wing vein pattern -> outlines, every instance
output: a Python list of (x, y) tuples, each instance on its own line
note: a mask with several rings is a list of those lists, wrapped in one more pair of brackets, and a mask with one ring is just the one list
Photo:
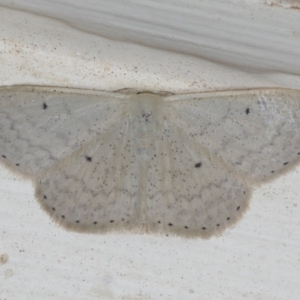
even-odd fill
[(9, 169), (33, 180), (36, 188), (36, 196), (41, 206), (56, 222), (71, 230), (86, 232), (105, 232), (113, 230), (128, 230), (141, 233), (148, 232), (180, 235), (186, 237), (200, 237), (207, 238), (221, 233), (241, 219), (248, 207), (253, 187), (271, 180), (292, 169), (300, 163), (300, 91), (283, 89), (267, 89), (220, 93), (175, 95), (165, 97), (149, 93), (128, 95), (114, 92), (94, 92), (77, 90), (29, 86), (25, 87), (5, 87), (0, 89), (0, 162)]

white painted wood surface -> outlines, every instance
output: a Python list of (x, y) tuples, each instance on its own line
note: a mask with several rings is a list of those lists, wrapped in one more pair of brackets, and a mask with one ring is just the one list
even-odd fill
[[(53, 85), (104, 90), (115, 90), (129, 87), (158, 91), (162, 90), (177, 93), (264, 87), (286, 87), (300, 89), (300, 12), (286, 2), (284, 6), (266, 4), (262, 1), (100, 1), (14, 1), (10, 1), (0, 0), (0, 85), (23, 84)], [(300, 169), (256, 190), (249, 210), (242, 221), (219, 238), (190, 240), (174, 237), (124, 234), (92, 235), (76, 234), (57, 227), (39, 207), (34, 198), (32, 184), (0, 168), (0, 299), (292, 299), (300, 299)]]

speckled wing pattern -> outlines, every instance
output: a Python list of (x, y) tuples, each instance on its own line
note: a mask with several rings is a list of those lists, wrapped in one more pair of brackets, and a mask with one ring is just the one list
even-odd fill
[(86, 232), (105, 232), (110, 230), (175, 234), (190, 237), (209, 237), (220, 233), (240, 219), (248, 207), (252, 187), (272, 179), (294, 167), (300, 160), (300, 91), (277, 89), (201, 94), (190, 94), (164, 97), (152, 94), (127, 95), (123, 94), (39, 87), (12, 87), (0, 89), (0, 161), (7, 167), (34, 180), (36, 187), (36, 195), (41, 205), (55, 221), (69, 229)]

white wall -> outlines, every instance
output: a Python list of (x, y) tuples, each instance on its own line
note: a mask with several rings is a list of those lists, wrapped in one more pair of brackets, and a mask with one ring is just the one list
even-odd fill
[[(266, 87), (284, 87), (300, 89), (300, 11), (289, 6), (268, 5), (261, 1), (83, 1), (8, 1), (0, 0), (0, 81), (2, 86), (16, 84), (31, 84), (86, 88), (111, 91), (130, 87), (140, 89), (178, 93)], [(300, 299), (300, 261), (300, 208), (299, 169), (255, 191), (249, 210), (241, 222), (218, 238), (189, 240), (179, 238), (148, 235), (143, 236), (130, 234), (88, 235), (67, 232), (53, 223), (41, 209), (34, 198), (32, 184), (0, 168), (0, 258), (0, 299), (253, 299)]]

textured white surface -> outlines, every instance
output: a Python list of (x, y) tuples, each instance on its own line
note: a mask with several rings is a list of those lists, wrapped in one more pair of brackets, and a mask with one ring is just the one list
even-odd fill
[[(299, 36), (299, 11), (267, 6), (262, 3), (227, 1), (219, 1), (215, 4), (208, 1), (164, 1), (143, 1), (142, 5), (137, 2), (109, 1), (97, 1), (87, 0), (82, 4), (71, 1), (13, 1), (1, 0), (0, 5), (14, 2), (11, 6), (44, 13), (50, 17), (61, 18), (73, 27), (82, 28), (87, 32), (82, 32), (57, 21), (6, 9), (1, 6), (0, 44), (2, 68), (0, 75), (1, 85), (21, 83), (92, 88), (99, 90), (113, 90), (131, 87), (156, 91), (167, 90), (178, 93), (187, 92), (198, 92), (204, 90), (252, 88), (259, 87), (281, 87), (298, 88), (300, 84)], [(120, 37), (127, 42), (103, 38), (103, 36)]]
[[(255, 191), (249, 211), (238, 225), (218, 238), (207, 240), (189, 240), (173, 237), (143, 236), (131, 234), (87, 235), (68, 232), (55, 225), (38, 206), (31, 183), (20, 179), (1, 168), (0, 193), (0, 298), (29, 299), (236, 299), (244, 298), (283, 299), (299, 299), (300, 247), (299, 219), (300, 212), (299, 169)], [(1, 8), (1, 26), (0, 33), (1, 65), (0, 76), (2, 85), (25, 83), (93, 88), (100, 90), (113, 90), (129, 87), (152, 90), (169, 90), (173, 92), (197, 92), (205, 90), (264, 87), (287, 87), (299, 89), (299, 11), (266, 6), (258, 2), (247, 4), (202, 2), (195, 7), (185, 6), (192, 31), (182, 30), (187, 22), (178, 21), (179, 7), (149, 2), (139, 13), (131, 6), (126, 10), (118, 8), (118, 1), (110, 9), (115, 20), (128, 10), (142, 21), (151, 15), (153, 22), (145, 22), (144, 33), (151, 44), (160, 33), (159, 40), (164, 49), (190, 44), (204, 45), (194, 57), (122, 43), (105, 40), (93, 35), (76, 31), (58, 22)], [(74, 5), (70, 14), (67, 9), (60, 9), (69, 19), (81, 17), (84, 24), (96, 19), (104, 3), (90, 10)], [(39, 7), (48, 10), (60, 11), (50, 2), (39, 1)], [(164, 19), (148, 12), (154, 5), (157, 10), (165, 12)], [(132, 18), (123, 17), (121, 24), (125, 26)], [(167, 40), (166, 31), (170, 28), (174, 29)], [(15, 7), (26, 2), (15, 1)], [(165, 26), (176, 23), (177, 27)], [(214, 55), (211, 59), (203, 54)], [(162, 27), (158, 19), (166, 24)], [(96, 14), (91, 20), (91, 12)], [(152, 27), (157, 24), (155, 33)], [(89, 7), (92, 2), (85, 2)]]

